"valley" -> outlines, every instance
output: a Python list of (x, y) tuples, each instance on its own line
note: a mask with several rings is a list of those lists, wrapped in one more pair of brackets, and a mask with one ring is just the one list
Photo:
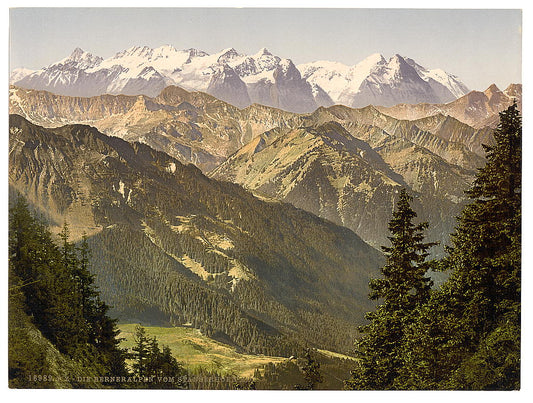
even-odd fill
[(102, 294), (121, 320), (144, 320), (158, 324), (178, 324), (189, 322), (209, 336), (214, 336), (240, 346), (249, 352), (284, 355), (303, 342), (342, 352), (350, 350), (355, 330), (352, 323), (363, 320), (363, 314), (373, 304), (365, 299), (369, 279), (378, 268), (382, 258), (379, 252), (367, 244), (351, 231), (286, 204), (261, 201), (236, 185), (207, 178), (195, 166), (182, 164), (173, 158), (139, 143), (129, 143), (115, 137), (109, 137), (88, 126), (74, 125), (51, 129), (36, 126), (15, 114), (11, 118), (10, 182), (12, 191), (25, 195), (32, 206), (58, 227), (66, 220), (78, 234), (91, 228), (99, 229), (87, 239), (93, 252), (92, 262)]

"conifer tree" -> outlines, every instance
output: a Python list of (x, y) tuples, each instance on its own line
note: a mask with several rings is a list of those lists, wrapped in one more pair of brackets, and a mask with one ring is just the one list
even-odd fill
[(476, 329), (485, 330), (493, 325), (493, 319), (505, 314), (510, 308), (515, 309), (520, 297), (521, 219), (521, 120), (516, 103), (500, 114), (500, 123), (494, 133), (494, 145), (485, 146), (487, 163), (478, 173), (472, 187), (466, 194), (474, 201), (466, 207), (459, 218), (459, 223), (453, 236), (447, 262), (454, 271), (450, 282), (456, 290), (456, 294), (469, 306), (477, 305), (484, 307), (481, 316), (474, 318), (477, 322)]
[[(464, 209), (455, 232), (452, 236), (452, 245), (447, 262), (453, 271), (449, 284), (450, 292), (460, 303), (461, 309), (457, 314), (457, 321), (468, 334), (462, 346), (468, 357), (453, 373), (448, 383), (450, 388), (503, 389), (519, 389), (520, 355), (520, 333), (515, 330), (520, 329), (521, 257), (521, 139), (522, 130), (521, 119), (516, 103), (500, 114), (500, 122), (494, 133), (494, 145), (485, 146), (487, 164), (478, 173), (472, 188), (468, 193), (473, 202)], [(485, 375), (487, 367), (491, 368), (492, 376)]]
[[(145, 328), (138, 324), (135, 330), (134, 338), (135, 346), (132, 348), (134, 352), (133, 356), (134, 362), (132, 366), (135, 375), (141, 377), (153, 377), (152, 382), (139, 384), (144, 387), (149, 388), (158, 388), (181, 389), (187, 387), (182, 378), (185, 374), (185, 370), (172, 355), (170, 348), (164, 345), (161, 350), (156, 336), (148, 337)], [(173, 379), (173, 382), (160, 382), (162, 378)]]
[[(62, 353), (81, 362), (87, 362), (90, 356), (90, 366), (100, 375), (123, 375), (125, 371), (124, 355), (118, 346), (116, 322), (107, 316), (108, 307), (99, 298), (99, 294), (93, 283), (94, 277), (88, 271), (88, 254), (88, 250), (81, 253), (82, 257), (78, 259), (77, 248), (69, 240), (69, 229), (66, 223), (61, 231), (59, 246), (54, 240), (44, 221), (35, 218), (23, 197), (19, 196), (14, 201), (10, 209), (9, 226), (9, 255), (10, 277), (17, 280), (18, 296), (17, 300), (27, 316), (42, 334), (46, 338)], [(91, 336), (91, 329), (104, 328), (97, 338)], [(84, 294), (83, 288), (91, 291)]]
[(175, 382), (166, 384), (160, 384), (160, 387), (165, 388), (184, 389), (188, 386), (183, 378), (187, 374), (183, 367), (172, 354), (170, 349), (171, 348), (165, 345), (162, 349), (160, 356), (160, 365), (158, 370), (161, 377), (173, 378)]
[(23, 289), (27, 313), (31, 316), (41, 332), (62, 352), (72, 356), (77, 354), (86, 341), (86, 334), (82, 316), (78, 308), (78, 301), (74, 283), (70, 274), (70, 269), (76, 260), (69, 261), (67, 265), (63, 253), (54, 242), (46, 224), (32, 215), (26, 202), (22, 197), (18, 197), (10, 210), (10, 261), (12, 265), (14, 274), (18, 276), (25, 285)]
[(133, 370), (135, 375), (139, 377), (143, 377), (147, 375), (147, 370), (149, 355), (149, 344), (150, 342), (146, 334), (146, 330), (138, 324), (135, 330), (134, 338), (135, 346), (131, 349), (135, 352), (133, 354), (134, 362), (132, 365)]
[(312, 390), (316, 388), (317, 384), (323, 382), (323, 377), (320, 371), (320, 363), (312, 358), (310, 349), (307, 348), (304, 355), (305, 363), (302, 369), (303, 372), (307, 390)]
[(386, 257), (386, 264), (381, 270), (383, 277), (370, 280), (370, 299), (382, 301), (375, 312), (370, 312), (366, 316), (370, 323), (359, 328), (364, 337), (356, 342), (356, 352), (360, 358), (359, 365), (352, 373), (352, 378), (344, 383), (348, 389), (358, 389), (381, 390), (394, 388), (394, 381), (402, 365), (401, 352), (406, 326), (413, 321), (415, 309), (428, 300), (432, 280), (426, 276), (429, 266), (426, 261), (428, 249), (436, 243), (424, 243), (423, 231), (428, 228), (428, 223), (414, 224), (416, 214), (409, 205), (412, 199), (403, 188), (401, 189), (397, 206), (389, 225), (391, 247), (382, 247)]
[(418, 320), (410, 328), (411, 342), (407, 347), (410, 356), (403, 370), (404, 385), (408, 388), (437, 389), (518, 389), (520, 384), (520, 350), (521, 192), (521, 119), (515, 103), (500, 114), (500, 123), (494, 133), (494, 144), (485, 147), (487, 163), (478, 173), (472, 187), (467, 193), (472, 200), (462, 211), (455, 231), (451, 237), (451, 247), (447, 248), (448, 256), (442, 261), (442, 266), (451, 271), (450, 277), (420, 311)]
[[(80, 243), (76, 250), (79, 256), (78, 263), (73, 269), (72, 274), (77, 286), (77, 291), (80, 297), (83, 316), (89, 323), (97, 315), (99, 298), (99, 294), (94, 283), (95, 281), (95, 277), (89, 270), (91, 252), (88, 245), (87, 236), (84, 234)], [(89, 329), (91, 342), (95, 343), (95, 338), (94, 329)]]

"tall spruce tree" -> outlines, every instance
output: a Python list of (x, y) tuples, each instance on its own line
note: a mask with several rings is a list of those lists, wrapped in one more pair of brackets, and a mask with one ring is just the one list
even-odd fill
[(302, 369), (306, 385), (305, 385), (307, 390), (311, 390), (315, 389), (318, 384), (323, 382), (324, 379), (320, 371), (320, 363), (311, 356), (311, 349), (307, 348), (304, 355), (305, 363)]
[(468, 193), (473, 202), (465, 208), (459, 220), (459, 224), (452, 238), (453, 245), (450, 249), (448, 262), (454, 271), (450, 280), (450, 286), (455, 297), (459, 299), (464, 308), (458, 319), (463, 326), (471, 331), (472, 337), (466, 340), (469, 358), (461, 363), (448, 382), (449, 388), (488, 389), (519, 389), (520, 345), (521, 243), (521, 142), (522, 128), (520, 114), (515, 103), (500, 114), (500, 122), (494, 133), (494, 145), (485, 146), (487, 163), (479, 172), (471, 189)]
[(421, 310), (418, 320), (409, 329), (410, 341), (407, 346), (409, 357), (403, 370), (404, 386), (410, 388), (435, 389), (518, 389), (520, 384), (520, 356), (521, 230), (521, 119), (515, 103), (500, 114), (500, 122), (494, 133), (494, 144), (485, 147), (487, 163), (478, 173), (472, 187), (467, 193), (472, 200), (463, 210), (454, 233), (451, 237), (452, 244), (442, 265), (451, 271), (450, 277)]
[(132, 367), (134, 374), (139, 377), (143, 377), (147, 376), (147, 369), (149, 360), (150, 350), (150, 340), (147, 335), (145, 329), (141, 325), (137, 325), (135, 330), (134, 339), (135, 344), (132, 348), (133, 352), (133, 357), (134, 361)]
[(370, 312), (366, 316), (370, 323), (359, 328), (363, 337), (356, 342), (356, 352), (359, 358), (359, 365), (352, 373), (352, 377), (344, 383), (347, 389), (381, 390), (394, 388), (394, 381), (402, 365), (401, 352), (405, 327), (413, 321), (415, 309), (428, 300), (432, 280), (425, 275), (429, 268), (427, 261), (428, 251), (435, 243), (424, 243), (423, 231), (428, 228), (428, 223), (414, 224), (416, 214), (409, 205), (412, 199), (404, 189), (401, 189), (397, 206), (389, 225), (391, 247), (382, 247), (386, 257), (386, 264), (381, 270), (383, 277), (371, 280), (370, 285), (371, 291), (369, 298), (382, 301), (375, 312)]

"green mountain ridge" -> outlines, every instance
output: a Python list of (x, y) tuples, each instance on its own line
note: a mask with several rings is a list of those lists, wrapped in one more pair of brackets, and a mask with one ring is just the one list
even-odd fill
[[(230, 157), (222, 164), (210, 173), (212, 177), (238, 183), (255, 192), (291, 203), (298, 207), (351, 229), (375, 247), (388, 244), (388, 233), (387, 224), (400, 188), (404, 187), (418, 196), (415, 204), (421, 220), (429, 220), (432, 224), (428, 234), (429, 239), (445, 242), (455, 223), (454, 218), (459, 212), (465, 200), (463, 189), (467, 188), (473, 173), (458, 166), (451, 164), (441, 157), (403, 137), (391, 135), (374, 127), (359, 125), (356, 130), (352, 127), (358, 138), (344, 128), (342, 123), (329, 121), (321, 124), (290, 130), (272, 130), (253, 140)], [(442, 244), (436, 253), (443, 250)]]

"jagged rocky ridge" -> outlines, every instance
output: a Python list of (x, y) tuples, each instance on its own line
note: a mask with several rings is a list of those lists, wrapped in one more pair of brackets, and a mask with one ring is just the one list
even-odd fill
[[(211, 173), (212, 177), (239, 183), (257, 193), (289, 202), (306, 210), (352, 229), (368, 242), (377, 247), (388, 244), (388, 224), (401, 187), (407, 188), (411, 194), (416, 195), (415, 208), (421, 220), (429, 220), (432, 224), (427, 234), (430, 239), (445, 242), (455, 223), (455, 218), (465, 202), (463, 191), (467, 188), (474, 172), (448, 162), (443, 158), (403, 137), (391, 135), (381, 129), (368, 125), (350, 126), (351, 133), (339, 123), (330, 121), (310, 127), (268, 131), (231, 156)], [(442, 251), (442, 245), (435, 252)]]
[(369, 308), (367, 284), (381, 263), (381, 255), (351, 231), (286, 204), (259, 200), (237, 185), (215, 181), (206, 177), (193, 165), (184, 166), (177, 160), (140, 143), (128, 143), (120, 139), (103, 135), (93, 128), (82, 125), (71, 125), (53, 129), (35, 126), (16, 114), (10, 117), (10, 188), (21, 193), (57, 227), (68, 221), (75, 237), (83, 231), (88, 233), (93, 252), (93, 266), (104, 299), (113, 306), (122, 319), (142, 320), (146, 323), (191, 323), (207, 333), (253, 352), (288, 354), (295, 338), (304, 343), (346, 351), (353, 340), (355, 326)]
[(506, 109), (515, 101), (516, 101), (520, 110), (522, 107), (522, 84), (510, 84), (503, 92), (494, 84), (493, 84), (484, 91), (472, 91), (454, 101), (444, 104), (431, 104), (423, 103), (415, 105), (411, 105), (403, 103), (390, 107), (376, 106), (380, 111), (397, 119), (416, 120), (423, 118), (440, 114), (450, 116), (474, 128), (479, 129), (485, 127), (490, 127), (494, 128), (499, 122), (499, 113)]
[(35, 123), (47, 127), (56, 127), (70, 123), (81, 123), (93, 125), (106, 134), (122, 138), (129, 141), (138, 141), (165, 152), (185, 163), (193, 163), (206, 172), (211, 170), (222, 162), (231, 154), (255, 137), (265, 131), (278, 126), (293, 126), (292, 121), (300, 119), (298, 115), (255, 104), (242, 110), (202, 92), (189, 92), (175, 86), (166, 87), (155, 99), (145, 96), (103, 95), (90, 98), (62, 96), (43, 91), (27, 90), (11, 86), (10, 93), (10, 113), (20, 114)]

